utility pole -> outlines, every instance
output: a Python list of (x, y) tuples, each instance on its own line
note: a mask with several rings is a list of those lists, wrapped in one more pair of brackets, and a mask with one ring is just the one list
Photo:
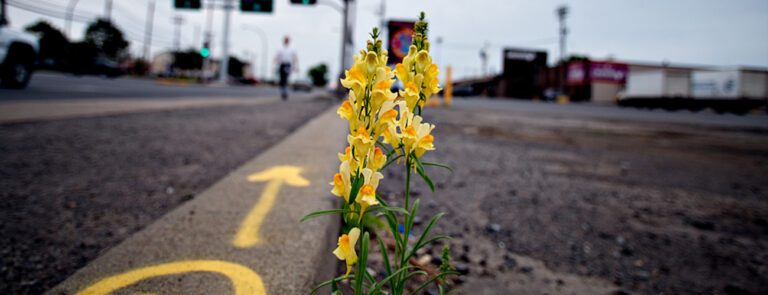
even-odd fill
[(224, 23), (222, 37), (222, 57), (220, 69), (220, 75), (219, 79), (222, 84), (227, 84), (228, 80), (228, 71), (229, 55), (228, 51), (229, 47), (229, 38), (230, 20), (231, 10), (235, 7), (231, 4), (232, 0), (224, 0)]
[(105, 0), (105, 19), (109, 22), (111, 22), (112, 1), (113, 0)]
[[(267, 56), (267, 49), (268, 47), (267, 42), (267, 38), (265, 32), (258, 27), (251, 25), (242, 24), (244, 25), (240, 26), (244, 29), (253, 31), (257, 33), (261, 39), (262, 43), (262, 52), (261, 54), (263, 59), (261, 68), (262, 74), (262, 79), (266, 80), (267, 78), (266, 70), (268, 66)], [(256, 72), (254, 66), (254, 76)], [(254, 65), (256, 58), (254, 56)]]
[(175, 26), (174, 50), (176, 51), (180, 51), (181, 49), (180, 42), (181, 34), (180, 28), (183, 23), (183, 17), (179, 15), (178, 15), (173, 18), (173, 22)]
[[(339, 74), (340, 78), (344, 78), (344, 72), (347, 68), (345, 63), (347, 54), (347, 47), (349, 42), (348, 29), (348, 18), (349, 2), (353, 0), (343, 0), (343, 6), (342, 11), (343, 15), (342, 20), (341, 56), (340, 61), (340, 72)], [(340, 95), (344, 95), (344, 88), (339, 82), (337, 89), (337, 93)]]
[(151, 41), (152, 35), (154, 14), (155, 4), (155, 0), (151, 0), (148, 4), (147, 16), (146, 23), (145, 32), (144, 49), (143, 58), (145, 62), (149, 62), (151, 58)]
[[(208, 46), (212, 47), (212, 34), (211, 29), (212, 31), (212, 25), (213, 11), (215, 7), (214, 4), (209, 4), (206, 19), (205, 35), (203, 43)], [(207, 84), (208, 80), (208, 76), (207, 74), (210, 67), (210, 61), (211, 59), (209, 50), (209, 55), (204, 57), (203, 61), (202, 70), (203, 79)], [(207, 48), (210, 50), (212, 48)]]
[[(79, 0), (70, 0), (70, 1), (67, 7), (66, 20), (66, 26), (65, 24), (66, 30), (66, 36), (71, 39), (72, 37), (70, 34), (71, 28), (71, 24), (75, 7), (78, 1)], [(2, 11), (5, 12), (5, 10)]]
[(565, 5), (560, 5), (556, 10), (557, 15), (559, 20), (559, 29), (560, 37), (559, 41), (560, 45), (560, 59), (559, 63), (560, 77), (560, 81), (559, 86), (561, 93), (565, 93), (565, 83), (566, 75), (565, 71), (566, 67), (566, 41), (567, 29), (565, 23), (565, 19), (568, 13), (568, 7)]

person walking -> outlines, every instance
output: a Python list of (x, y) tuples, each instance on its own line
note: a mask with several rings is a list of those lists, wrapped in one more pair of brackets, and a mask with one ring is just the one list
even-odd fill
[(278, 69), (280, 78), (279, 83), (281, 90), (281, 96), (283, 100), (286, 100), (288, 96), (287, 89), (288, 78), (292, 69), (298, 73), (298, 62), (296, 52), (289, 46), (290, 42), (290, 38), (286, 35), (284, 38), (284, 46), (277, 52), (277, 56), (275, 58), (275, 64)]

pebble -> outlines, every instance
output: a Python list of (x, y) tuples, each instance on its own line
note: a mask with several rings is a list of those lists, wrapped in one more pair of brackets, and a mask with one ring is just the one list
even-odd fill
[(456, 271), (463, 275), (467, 275), (468, 274), (470, 269), (468, 264), (463, 263), (456, 263), (455, 265)]
[(501, 230), (501, 226), (499, 224), (493, 223), (487, 226), (488, 231), (491, 232), (499, 232)]
[(525, 273), (531, 273), (533, 270), (533, 268), (529, 266), (524, 266), (520, 267), (520, 272)]

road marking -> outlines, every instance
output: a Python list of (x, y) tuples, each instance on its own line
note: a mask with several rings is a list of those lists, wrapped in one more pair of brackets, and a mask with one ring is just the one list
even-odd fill
[(161, 276), (178, 274), (190, 272), (213, 272), (222, 274), (230, 279), (236, 295), (267, 295), (261, 279), (257, 274), (247, 267), (234, 263), (216, 260), (189, 260), (169, 263), (146, 267), (130, 271), (103, 279), (76, 294), (79, 295), (87, 295), (108, 294), (119, 289), (133, 284), (145, 279)]
[(296, 166), (274, 166), (266, 170), (247, 177), (248, 182), (258, 182), (269, 181), (266, 186), (258, 202), (252, 209), (241, 224), (239, 229), (232, 241), (233, 245), (241, 248), (253, 246), (262, 242), (259, 236), (259, 229), (264, 219), (274, 204), (277, 195), (281, 187), (284, 183), (292, 186), (307, 186), (311, 183), (299, 174), (304, 169)]

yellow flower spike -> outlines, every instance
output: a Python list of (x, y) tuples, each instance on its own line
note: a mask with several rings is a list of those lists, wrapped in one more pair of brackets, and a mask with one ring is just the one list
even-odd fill
[(339, 260), (344, 260), (347, 266), (345, 277), (350, 273), (352, 265), (356, 263), (358, 258), (355, 251), (355, 247), (356, 243), (359, 238), (360, 234), (360, 228), (352, 228), (348, 234), (343, 234), (338, 240), (338, 247), (332, 252)]

